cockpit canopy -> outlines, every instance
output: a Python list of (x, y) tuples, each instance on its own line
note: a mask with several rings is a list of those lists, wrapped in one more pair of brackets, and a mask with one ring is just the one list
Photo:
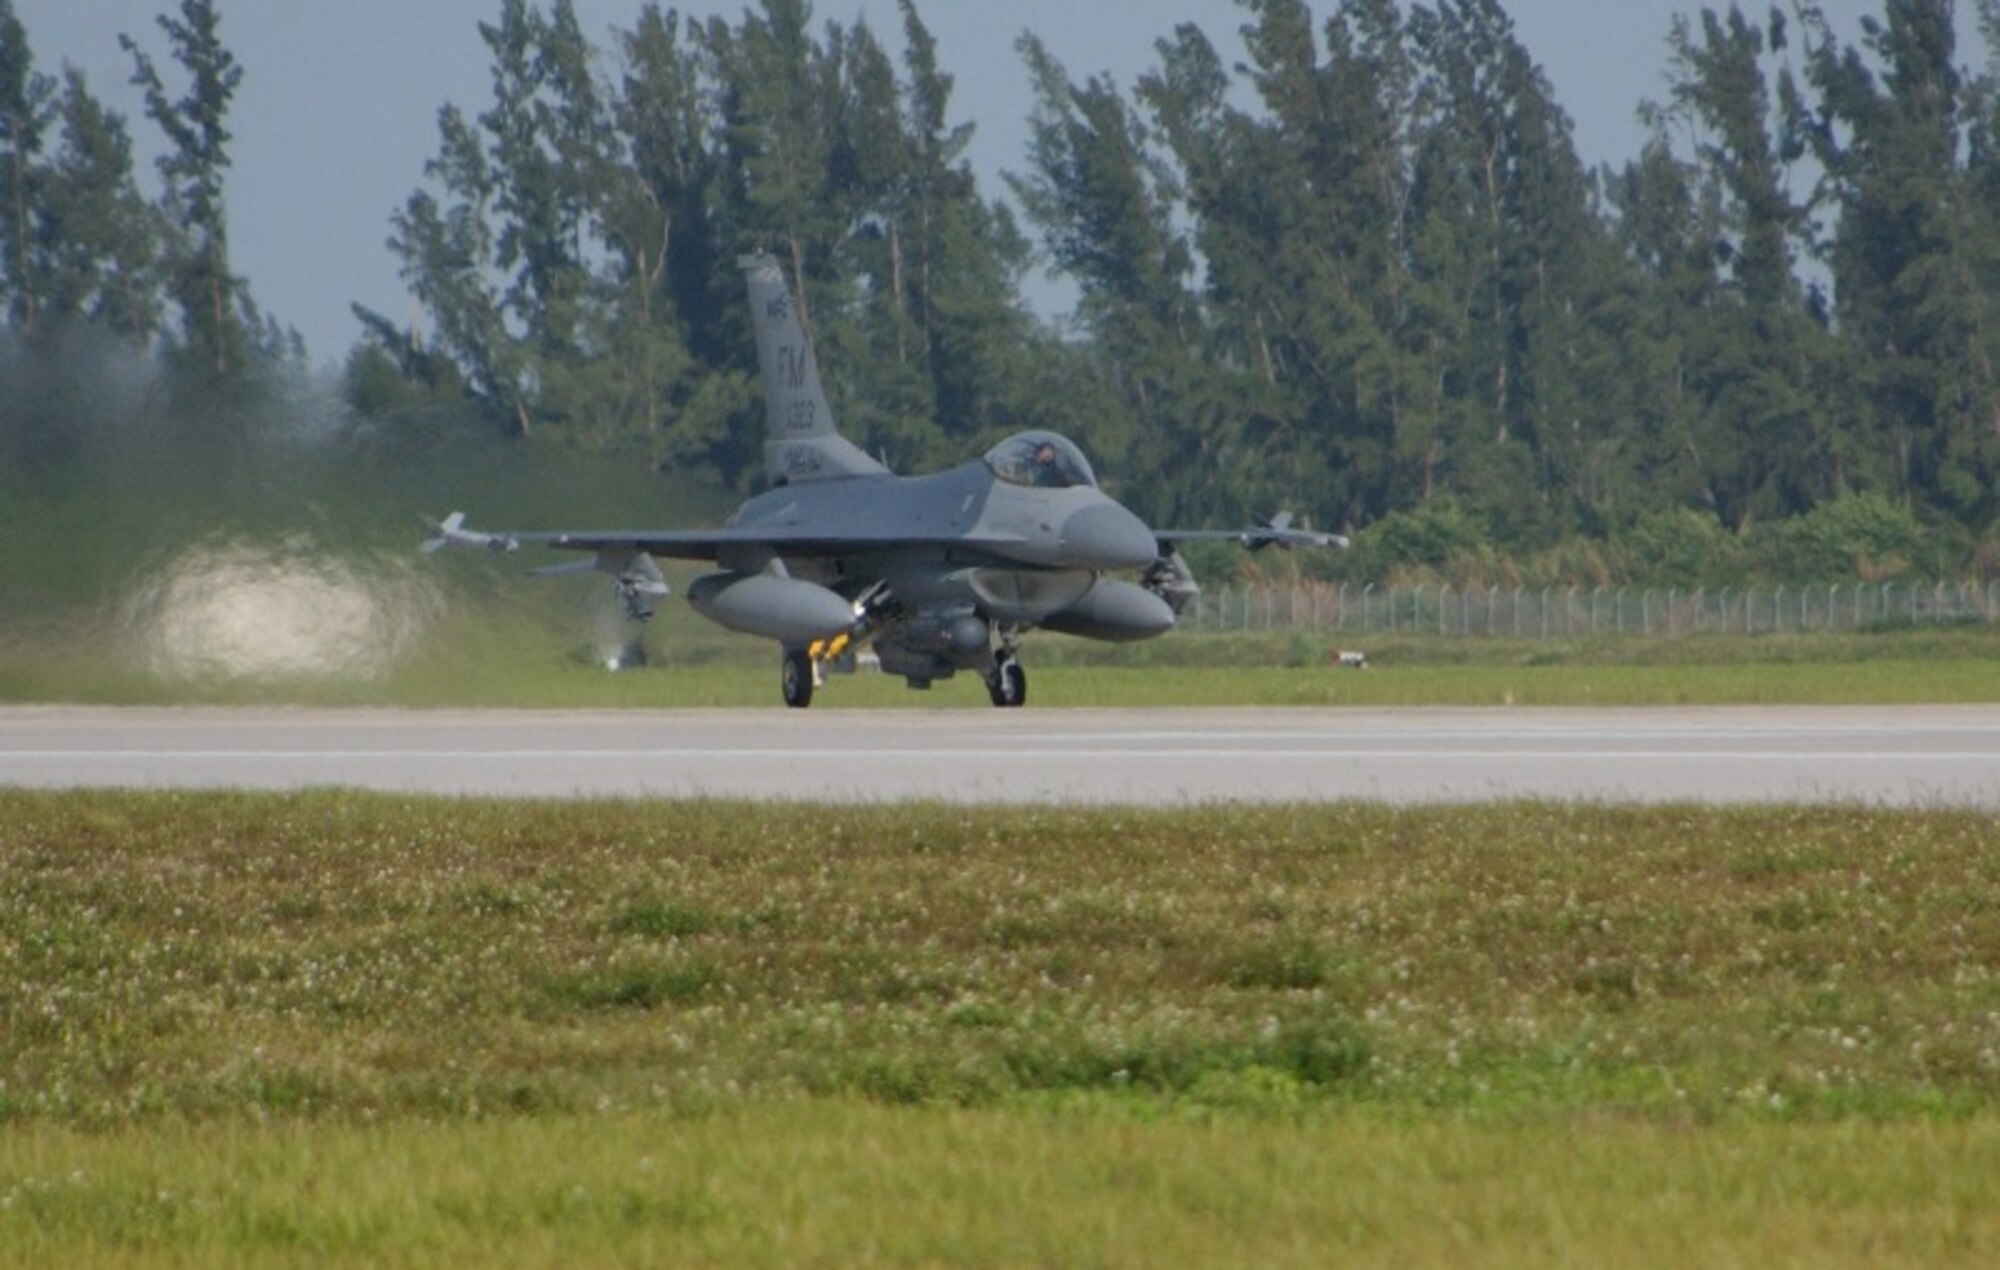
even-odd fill
[(992, 448), (984, 457), (985, 464), (999, 480), (1009, 484), (1042, 488), (1095, 487), (1097, 482), (1088, 461), (1074, 444), (1058, 434), (1041, 431), (1030, 431), (1013, 435)]

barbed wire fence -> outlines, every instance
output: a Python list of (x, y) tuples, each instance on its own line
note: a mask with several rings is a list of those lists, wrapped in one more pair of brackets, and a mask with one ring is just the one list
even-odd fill
[(1181, 619), (1182, 628), (1200, 631), (1291, 631), (1364, 635), (1390, 633), (1533, 640), (1608, 634), (1661, 636), (1863, 630), (1869, 628), (2000, 622), (2000, 582), (1965, 581), (1673, 588), (1608, 587), (1488, 588), (1421, 587), (1315, 583), (1207, 588)]

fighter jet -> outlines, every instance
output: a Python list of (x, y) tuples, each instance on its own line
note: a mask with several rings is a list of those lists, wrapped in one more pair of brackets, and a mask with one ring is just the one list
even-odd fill
[(994, 706), (1020, 707), (1029, 691), (1018, 653), (1023, 635), (1036, 628), (1113, 642), (1151, 639), (1169, 631), (1200, 591), (1175, 544), (1196, 539), (1230, 539), (1248, 547), (1347, 546), (1344, 537), (1293, 528), (1288, 513), (1244, 530), (1153, 530), (1102, 490), (1081, 449), (1053, 431), (1026, 431), (1006, 438), (977, 461), (927, 476), (898, 476), (840, 434), (822, 388), (812, 349), (776, 259), (761, 254), (743, 257), (766, 405), (766, 490), (743, 503), (721, 529), (535, 532), (470, 530), (458, 511), (435, 525), (424, 550), (459, 547), (509, 553), (528, 545), (588, 553), (593, 557), (538, 572), (600, 571), (611, 575), (630, 618), (645, 621), (669, 590), (656, 559), (706, 561), (718, 566), (689, 585), (686, 598), (699, 613), (727, 628), (776, 640), (782, 647), (781, 690), (787, 706), (806, 708), (827, 671), (852, 672), (858, 652), (871, 645), (882, 669), (921, 690), (964, 669), (982, 674)]

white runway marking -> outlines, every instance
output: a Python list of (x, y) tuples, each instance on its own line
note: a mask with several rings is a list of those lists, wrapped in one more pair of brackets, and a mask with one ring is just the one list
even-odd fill
[[(0, 751), (0, 763), (104, 761), (264, 762), (283, 763), (361, 760), (662, 760), (792, 760), (801, 756), (800, 749), (499, 749), (373, 750), (136, 750)], [(1071, 759), (1105, 758), (1131, 761), (1248, 758), (1304, 762), (1350, 759), (1390, 760), (1489, 759), (1502, 752), (1491, 749), (1378, 749), (1216, 748), (1135, 749), (1106, 747), (1070, 749), (1038, 748), (1031, 753), (1040, 758)], [(1588, 762), (1663, 761), (1820, 761), (1881, 763), (1886, 758), (1881, 751), (1788, 750), (1784, 751), (1707, 750), (1611, 750), (1597, 748), (1510, 751), (1512, 757)], [(922, 748), (812, 757), (821, 762), (940, 759), (967, 760), (992, 758), (998, 753), (1027, 753), (989, 749)], [(1985, 763), (2000, 761), (1993, 751), (1923, 751), (1923, 761)]]

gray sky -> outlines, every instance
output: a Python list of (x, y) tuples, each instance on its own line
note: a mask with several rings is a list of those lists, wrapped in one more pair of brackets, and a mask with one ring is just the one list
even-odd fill
[[(222, 36), (246, 71), (230, 120), (235, 139), (228, 191), (234, 261), (263, 308), (302, 331), (316, 364), (338, 361), (359, 333), (348, 307), (355, 300), (404, 321), (411, 305), (386, 245), (389, 215), (422, 180), (422, 166), (436, 150), (436, 112), (448, 100), (475, 112), (489, 104), (488, 61), (475, 24), (498, 12), (499, 0), (224, 0)], [(952, 121), (978, 124), (971, 158), (989, 198), (1004, 192), (999, 172), (1024, 168), (1030, 85), (1012, 44), (1024, 28), (1038, 33), (1074, 77), (1106, 71), (1127, 87), (1153, 62), (1153, 43), (1180, 21), (1196, 21), (1231, 61), (1239, 57), (1243, 11), (1231, 0), (919, 0), (919, 9), (938, 42), (940, 66), (956, 78)], [(1644, 138), (1634, 112), (1641, 99), (1664, 96), (1665, 41), (1673, 12), (1700, 8), (1678, 0), (1512, 0), (1518, 35), (1545, 69), (1570, 117), (1586, 164), (1615, 163), (1636, 154)], [(157, 130), (147, 119), (116, 35), (128, 32), (153, 53), (173, 91), (179, 86), (154, 16), (178, 7), (174, 0), (14, 0), (41, 71), (53, 74), (66, 61), (84, 70), (95, 93), (126, 115), (143, 154), (157, 152)], [(900, 20), (894, 0), (814, 0), (816, 24), (864, 16), (892, 51), (900, 49)], [(612, 28), (630, 26), (640, 0), (575, 0), (585, 31), (603, 47)], [(1859, 15), (1880, 9), (1876, 0), (1820, 0), (1844, 40), (1857, 38)], [(741, 16), (745, 0), (679, 0), (683, 14)], [(1960, 0), (1963, 53), (1982, 54), (1970, 37), (1970, 2)], [(1313, 11), (1323, 20), (1333, 0), (1314, 0)]]

